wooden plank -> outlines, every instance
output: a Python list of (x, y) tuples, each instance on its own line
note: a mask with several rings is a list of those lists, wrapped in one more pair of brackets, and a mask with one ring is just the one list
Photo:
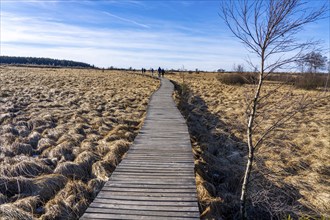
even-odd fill
[[(133, 164), (125, 163), (125, 165), (123, 165), (124, 163), (124, 161), (123, 164), (118, 165), (120, 166), (117, 166), (116, 170), (125, 169), (135, 169), (139, 170), (143, 169), (158, 170), (156, 169), (173, 170), (194, 170), (194, 166), (178, 166), (181, 164), (167, 164), (165, 163), (160, 165), (158, 164)], [(178, 165), (176, 166), (174, 165)]]
[(186, 188), (173, 189), (163, 188), (144, 188), (136, 187), (132, 188), (112, 187), (104, 186), (102, 189), (102, 191), (106, 191), (111, 192), (115, 191), (117, 192), (121, 191), (126, 192), (142, 192), (159, 193), (196, 193), (196, 189)]
[(169, 201), (149, 201), (147, 200), (143, 201), (139, 200), (139, 201), (134, 200), (114, 199), (107, 199), (97, 198), (93, 201), (96, 202), (106, 204), (116, 204), (135, 205), (136, 205), (157, 206), (171, 206), (182, 207), (180, 206), (187, 207), (185, 206), (192, 207), (196, 207), (196, 203), (194, 202), (187, 202)]
[[(184, 152), (177, 150), (171, 150), (163, 151), (153, 148), (152, 149), (148, 148), (143, 149), (143, 147), (141, 151), (141, 149), (133, 149), (130, 151), (130, 155), (135, 155), (152, 156), (165, 156), (163, 157), (170, 156), (168, 157), (177, 156), (182, 156), (189, 157), (192, 155), (192, 151), (188, 151)], [(152, 152), (148, 152), (148, 150), (152, 150)], [(175, 153), (175, 155), (172, 154)]]
[(81, 219), (85, 220), (90, 219), (92, 220), (97, 219), (123, 219), (128, 220), (132, 219), (151, 220), (156, 220), (154, 219), (161, 220), (168, 220), (172, 219), (179, 220), (183, 220), (198, 219), (200, 218), (186, 217), (172, 217), (166, 216), (168, 217), (158, 216), (155, 219), (155, 216), (138, 215), (130, 215), (129, 213), (125, 214), (121, 214), (99, 213), (85, 213), (83, 217)]
[(194, 175), (194, 173), (192, 169), (187, 169), (189, 168), (183, 169), (168, 169), (156, 168), (158, 169), (152, 168), (141, 168), (141, 167), (137, 169), (124, 167), (124, 168), (117, 169), (116, 173), (120, 172), (118, 173), (124, 172), (129, 173), (133, 172), (137, 174), (149, 173), (166, 174), (175, 174), (180, 173), (185, 174)]
[(119, 196), (119, 195), (126, 196), (138, 196), (155, 197), (172, 197), (172, 198), (184, 196), (182, 197), (189, 197), (196, 198), (196, 193), (188, 192), (180, 192), (182, 193), (174, 192), (166, 192), (165, 188), (163, 191), (164, 192), (136, 192), (118, 191), (112, 191), (100, 190), (102, 191), (98, 194), (105, 196), (112, 196), (110, 195)]
[(199, 212), (198, 207), (194, 206), (191, 207), (187, 206), (182, 206), (180, 207), (173, 204), (170, 206), (157, 206), (141, 205), (137, 205), (117, 204), (111, 204), (95, 202), (93, 203), (92, 203), (90, 207), (93, 208), (102, 208), (117, 209), (136, 210), (141, 210), (156, 211), (183, 212)]
[[(173, 165), (180, 165), (189, 167), (193, 166), (190, 164), (194, 161), (193, 160), (189, 158), (189, 160), (187, 157), (187, 159), (183, 161), (184, 160), (177, 161), (174, 163), (173, 164), (173, 160), (170, 159), (161, 161), (152, 161), (151, 165), (152, 164), (163, 164), (163, 162), (165, 162), (170, 165), (172, 164)], [(126, 159), (125, 163), (132, 163), (137, 164), (150, 163), (150, 161), (148, 161), (141, 159), (135, 159), (131, 158), (133, 159), (127, 160)]]
[(192, 189), (196, 191), (196, 187), (193, 185), (178, 185), (160, 184), (136, 184), (128, 182), (127, 183), (119, 182), (121, 183), (115, 182), (108, 182), (103, 186), (105, 187), (109, 187), (124, 188), (128, 188), (126, 189), (133, 188), (137, 188), (144, 189), (142, 188), (153, 189), (183, 189), (181, 188), (188, 189)]
[(126, 163), (126, 161), (124, 165), (123, 163), (120, 167), (135, 167), (139, 169), (157, 169), (164, 167), (164, 169), (182, 170), (187, 169), (194, 170), (194, 167), (189, 166), (185, 166), (185, 164), (171, 164), (163, 163), (163, 166), (162, 164), (158, 164), (152, 163), (148, 164), (144, 163), (145, 164), (139, 163)]
[(167, 182), (162, 180), (158, 181), (155, 181), (155, 179), (149, 180), (143, 180), (125, 179), (112, 179), (111, 182), (113, 182), (117, 184), (127, 184), (129, 183), (134, 184), (151, 185), (170, 185), (177, 186), (175, 185), (181, 186), (185, 184), (188, 184), (195, 185), (195, 180), (191, 180), (187, 181), (188, 180), (182, 181), (167, 181)]
[(117, 214), (127, 214), (129, 213), (131, 215), (142, 215), (158, 217), (194, 217), (199, 216), (199, 212), (195, 212), (191, 211), (187, 212), (173, 211), (163, 211), (159, 210), (157, 211), (141, 210), (121, 209), (98, 208), (91, 207), (89, 207), (86, 211), (86, 212), (93, 213), (98, 213)]
[(158, 173), (160, 172), (154, 173), (144, 173), (126, 172), (116, 172), (113, 176), (119, 178), (121, 177), (125, 178), (127, 177), (131, 177), (135, 179), (137, 178), (141, 179), (148, 178), (156, 178), (160, 179), (171, 178), (179, 178), (177, 177), (188, 179), (194, 179), (194, 178), (191, 173), (183, 173), (179, 172), (173, 173)]
[(181, 171), (175, 172), (162, 172), (164, 173), (156, 172), (133, 172), (123, 171), (119, 171), (117, 172), (112, 174), (110, 178), (110, 179), (113, 178), (117, 179), (121, 177), (124, 178), (126, 178), (130, 176), (135, 178), (142, 179), (143, 181), (144, 177), (146, 180), (151, 178), (154, 179), (161, 179), (168, 178), (170, 179), (171, 177), (178, 178), (178, 177), (186, 179), (195, 179), (194, 174), (194, 173), (190, 171), (184, 172), (179, 172)]
[(176, 160), (185, 161), (187, 160), (187, 157), (185, 156), (178, 156), (164, 157), (159, 155), (155, 156), (141, 155), (136, 155), (132, 154), (125, 157), (128, 158), (132, 158), (130, 159), (140, 160), (140, 159), (148, 161), (149, 160), (163, 160), (168, 161), (166, 160), (172, 161)]
[(136, 176), (132, 177), (122, 176), (114, 176), (112, 175), (109, 180), (112, 181), (127, 181), (131, 180), (133, 182), (144, 182), (148, 181), (150, 183), (154, 182), (157, 183), (165, 183), (169, 184), (175, 182), (181, 184), (187, 184), (192, 183), (192, 185), (195, 181), (195, 178), (193, 177), (189, 177), (184, 178), (176, 177), (171, 178), (169, 177), (164, 177), (164, 178), (152, 176), (146, 176), (142, 177)]
[(123, 199), (127, 200), (144, 201), (163, 201), (182, 202), (196, 202), (196, 206), (197, 204), (197, 198), (192, 196), (183, 197), (185, 196), (177, 197), (160, 197), (142, 196), (132, 196), (126, 195), (128, 196), (117, 195), (101, 194), (102, 190), (98, 195), (97, 198), (109, 199), (111, 200), (113, 199), (118, 200)]

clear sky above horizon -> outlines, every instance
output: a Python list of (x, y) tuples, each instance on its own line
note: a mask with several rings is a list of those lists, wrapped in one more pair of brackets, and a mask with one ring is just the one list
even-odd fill
[[(160, 66), (166, 68), (182, 68), (194, 70), (195, 68), (212, 71), (220, 68), (231, 70), (234, 64), (243, 64), (248, 67), (245, 61), (249, 53), (243, 45), (232, 35), (219, 16), (220, 0), (160, 1), (147, 0), (143, 1), (115, 0), (96, 0), (92, 1), (78, 0), (1, 0), (1, 51), (1, 55), (43, 57), (72, 60), (86, 62), (99, 67), (111, 67), (156, 68)], [(330, 27), (329, 17), (309, 25), (297, 36), (302, 39), (320, 39), (326, 56), (330, 58), (329, 49)], [(326, 3), (330, 4), (328, 0), (313, 0), (308, 3), (316, 7)]]

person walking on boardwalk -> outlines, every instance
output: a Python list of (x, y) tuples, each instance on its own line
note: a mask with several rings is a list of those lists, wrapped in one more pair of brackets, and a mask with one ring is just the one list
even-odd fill
[(162, 71), (160, 67), (158, 69), (158, 77), (161, 77), (161, 71)]
[(151, 68), (151, 73), (153, 77), (154, 70), (155, 69)]
[(165, 73), (165, 70), (163, 68), (161, 72), (162, 77), (164, 77)]

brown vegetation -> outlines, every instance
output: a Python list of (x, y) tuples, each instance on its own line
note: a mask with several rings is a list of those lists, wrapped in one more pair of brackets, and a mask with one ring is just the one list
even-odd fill
[[(252, 175), (252, 181), (251, 198), (249, 202), (255, 208), (247, 211), (257, 219), (284, 218), (288, 216), (330, 216), (330, 189), (329, 134), (330, 119), (328, 112), (330, 107), (329, 96), (320, 100), (317, 92), (297, 89), (293, 86), (266, 81), (264, 95), (270, 91), (274, 94), (267, 99), (267, 109), (262, 106), (265, 102), (260, 104), (260, 112), (264, 112), (264, 117), (256, 121), (262, 130), (283, 115), (284, 110), (289, 109), (308, 94), (310, 106), (304, 113), (297, 114), (285, 124), (281, 126), (263, 142), (263, 146), (258, 151), (258, 155), (254, 164), (255, 171)], [(204, 73), (206, 74), (187, 74), (184, 79), (184, 83), (182, 87), (182, 76), (177, 74), (168, 76), (178, 84), (175, 96), (181, 110), (187, 119), (195, 156), (197, 186), (203, 218), (207, 219), (216, 218), (233, 219), (238, 218), (240, 189), (246, 161), (246, 126), (247, 120), (245, 112), (248, 97), (252, 96), (253, 85), (245, 84), (241, 86), (226, 85), (217, 80), (218, 74)]]
[(106, 71), (75, 69), (49, 69), (2, 67), (0, 71), (0, 219), (77, 219), (96, 195), (129, 147), (141, 127), (151, 93), (159, 86), (159, 82), (151, 78), (115, 71)]
[(225, 73), (223, 74), (219, 74), (217, 78), (218, 80), (224, 84), (229, 85), (235, 85), (252, 84), (256, 84), (258, 80), (258, 78), (257, 74), (253, 73)]
[[(315, 73), (294, 74), (278, 73), (274, 73), (266, 76), (265, 79), (267, 81), (271, 81), (277, 83), (283, 83), (289, 85), (294, 85), (296, 88), (301, 89), (309, 90), (324, 89), (329, 83), (329, 74)], [(258, 77), (257, 73), (250, 73), (226, 73), (218, 74), (217, 78), (222, 84), (231, 85), (256, 84), (258, 81)]]

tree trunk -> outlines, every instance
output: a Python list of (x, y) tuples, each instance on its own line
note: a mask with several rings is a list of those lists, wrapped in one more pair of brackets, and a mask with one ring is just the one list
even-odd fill
[(240, 211), (241, 219), (245, 220), (247, 219), (246, 204), (247, 191), (248, 187), (249, 179), (252, 169), (252, 165), (254, 156), (254, 150), (253, 146), (252, 148), (249, 147), (248, 161), (247, 164), (246, 168), (243, 182), (242, 186), (240, 202)]
[(264, 57), (262, 53), (261, 60), (261, 67), (258, 86), (253, 101), (252, 110), (249, 116), (247, 132), (248, 142), (248, 151), (249, 149), (247, 165), (245, 172), (241, 191), (240, 204), (240, 213), (241, 219), (246, 220), (247, 218), (246, 206), (246, 202), (248, 187), (250, 175), (252, 170), (252, 166), (254, 158), (254, 151), (255, 149), (253, 145), (253, 125), (256, 114), (258, 102), (260, 95), (261, 88), (263, 83), (264, 67)]

